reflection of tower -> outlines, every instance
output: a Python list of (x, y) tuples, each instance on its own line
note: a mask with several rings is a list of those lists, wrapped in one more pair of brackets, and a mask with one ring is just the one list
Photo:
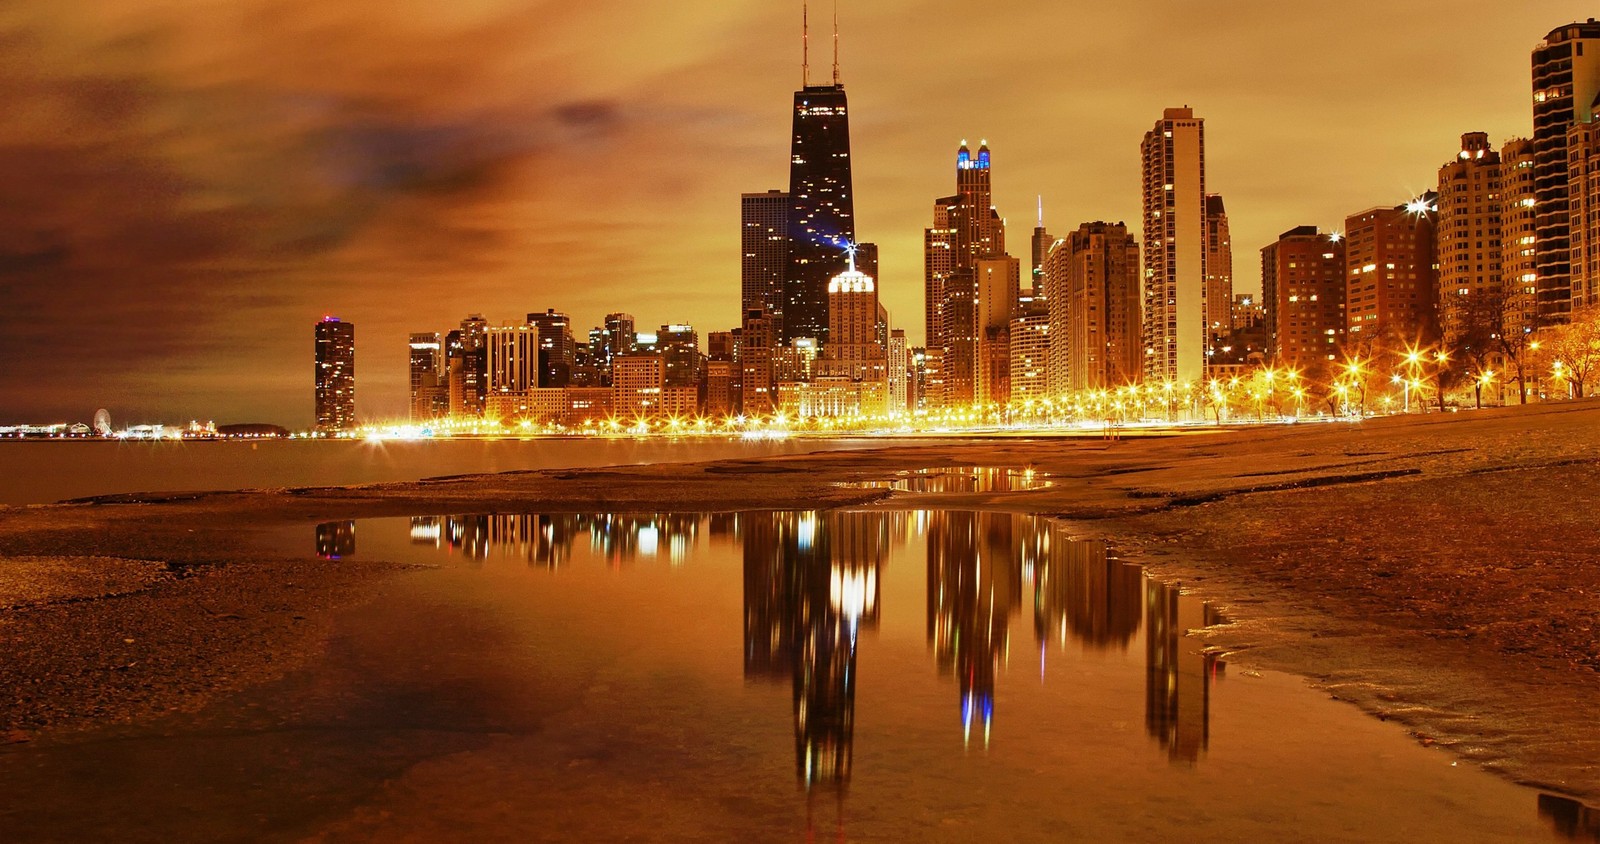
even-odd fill
[(320, 558), (334, 560), (353, 555), (356, 549), (355, 538), (355, 521), (340, 521), (317, 524), (315, 531), (316, 553)]
[(751, 514), (741, 524), (745, 565), (745, 666), (747, 679), (777, 680), (788, 673), (793, 683), (796, 762), (799, 781), (807, 790), (826, 783), (841, 788), (848, 782), (851, 771), (857, 634), (862, 627), (876, 627), (879, 573), (889, 550), (889, 517), (879, 513), (806, 513)]
[(1021, 555), (1015, 528), (1017, 518), (1009, 514), (958, 512), (936, 512), (930, 516), (928, 535), (928, 634), (941, 674), (955, 672), (960, 685), (963, 734), (970, 740), (974, 722), (981, 720), (986, 746), (992, 722), (996, 670), (1007, 651), (1010, 618), (1021, 602)]
[(1069, 540), (1046, 532), (1044, 537), (1049, 543), (1048, 552), (1043, 555), (1036, 574), (1034, 619), (1036, 639), (1042, 649), (1053, 635), (1064, 644), (1069, 636), (1090, 649), (1126, 648), (1138, 632), (1142, 617), (1144, 578), (1139, 568), (1109, 558), (1104, 543)]
[(1220, 622), (1219, 615), (1201, 600), (1181, 597), (1179, 588), (1147, 578), (1145, 589), (1147, 622), (1146, 635), (1147, 665), (1147, 729), (1168, 751), (1170, 760), (1193, 763), (1207, 747), (1209, 726), (1209, 689), (1213, 671), (1220, 671), (1222, 665), (1213, 654), (1204, 653), (1197, 642), (1186, 637), (1187, 631), (1202, 628)]

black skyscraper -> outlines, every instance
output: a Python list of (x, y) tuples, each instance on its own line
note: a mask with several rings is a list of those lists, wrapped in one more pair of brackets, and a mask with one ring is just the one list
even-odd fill
[(784, 286), (782, 338), (814, 337), (825, 342), (828, 328), (827, 287), (829, 280), (847, 268), (845, 246), (855, 242), (846, 93), (836, 74), (834, 85), (806, 86), (795, 93), (789, 192), (790, 199), (788, 268)]

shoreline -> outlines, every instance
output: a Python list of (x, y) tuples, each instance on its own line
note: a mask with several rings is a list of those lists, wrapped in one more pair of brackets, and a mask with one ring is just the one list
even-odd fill
[[(1076, 536), (1105, 540), (1122, 557), (1222, 607), (1232, 623), (1200, 634), (1235, 664), (1287, 672), (1514, 781), (1593, 803), (1600, 799), (1600, 650), (1600, 532), (1595, 531), (1600, 482), (1600, 400), (1435, 416), (1394, 417), (1348, 426), (1287, 426), (1108, 441), (1084, 437), (997, 438), (719, 461), (513, 472), (350, 487), (104, 496), (73, 504), (0, 508), (0, 608), (0, 638), (16, 656), (0, 669), (0, 693), (7, 702), (0, 741), (39, 741), (191, 707), (284, 670), (316, 647), (332, 610), (363, 600), (367, 584), (400, 571), (385, 564), (325, 565), (264, 557), (249, 544), (252, 532), (283, 524), (440, 513), (812, 509), (836, 507), (981, 509), (1036, 514), (1062, 520)], [(1056, 482), (1046, 489), (987, 493), (898, 492), (841, 486), (923, 469), (967, 467), (1030, 468)], [(88, 558), (157, 561), (115, 582), (62, 580), (61, 561)], [(68, 566), (80, 576), (106, 567)]]

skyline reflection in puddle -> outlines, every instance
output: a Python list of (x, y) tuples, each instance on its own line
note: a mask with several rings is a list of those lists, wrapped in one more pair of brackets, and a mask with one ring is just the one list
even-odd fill
[(900, 492), (921, 493), (990, 493), (1035, 491), (1052, 487), (1056, 484), (1052, 478), (1031, 468), (1021, 469), (994, 467), (967, 466), (948, 468), (930, 468), (897, 472), (893, 478), (844, 483), (846, 487), (868, 489), (887, 489)]
[[(901, 783), (898, 800), (931, 800), (936, 787), (904, 784), (957, 781), (997, 764), (1074, 789), (1090, 801), (1187, 793), (1193, 776), (1218, 784), (1228, 803), (1248, 800), (1234, 783), (1255, 782), (1271, 805), (1167, 810), (1221, 814), (1227, 824), (1263, 824), (1270, 813), (1306, 811), (1312, 803), (1334, 818), (1329, 837), (1442, 800), (1456, 803), (1450, 821), (1478, 830), (1486, 823), (1510, 823), (1523, 831), (1495, 840), (1525, 840), (1530, 827), (1561, 838), (1589, 841), (1593, 811), (1566, 798), (1527, 792), (1417, 747), (1402, 731), (1338, 705), (1283, 674), (1225, 684), (1226, 664), (1190, 632), (1228, 621), (1217, 608), (1114, 557), (1101, 542), (1077, 541), (1045, 518), (955, 510), (840, 510), (703, 514), (498, 514), (363, 520), (340, 522), (317, 525), (316, 554), (433, 564), (495, 579), (496, 589), (527, 590), (540, 607), (562, 607), (561, 648), (682, 636), (680, 658), (697, 660), (696, 684), (740, 677), (745, 701), (717, 697), (711, 707), (743, 728), (727, 727), (727, 741), (763, 733), (775, 725), (772, 692), (784, 695), (795, 779), (806, 799), (833, 794), (843, 836), (847, 798), (864, 789), (882, 798), (885, 780)], [(637, 602), (612, 625), (593, 626), (589, 613), (606, 614), (620, 593)], [(643, 655), (623, 661), (625, 677), (650, 677), (663, 669)], [(651, 694), (624, 708), (648, 725), (661, 703)], [(733, 776), (770, 783), (778, 768), (769, 763)], [(1510, 822), (1494, 800), (1520, 805)], [(1143, 735), (1142, 751), (1124, 737), (1131, 729)], [(754, 721), (738, 721), (745, 707), (755, 707)], [(1276, 800), (1282, 788), (1302, 798)]]

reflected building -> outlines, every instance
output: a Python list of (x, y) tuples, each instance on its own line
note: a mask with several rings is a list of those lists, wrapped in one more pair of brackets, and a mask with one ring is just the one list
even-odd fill
[(1010, 514), (939, 511), (929, 514), (927, 537), (927, 635), (941, 675), (955, 674), (960, 687), (960, 710), (964, 737), (970, 742), (974, 729), (980, 729), (987, 747), (993, 722), (996, 674), (1008, 651), (1010, 621), (1022, 601), (1022, 532), (1037, 522)]
[(1111, 558), (1104, 543), (1072, 541), (1050, 530), (1041, 530), (1038, 542), (1041, 547), (1034, 573), (1034, 625), (1036, 640), (1042, 654), (1053, 637), (1064, 647), (1070, 638), (1090, 650), (1128, 649), (1137, 635), (1142, 622), (1146, 580), (1140, 568)]
[(1187, 637), (1188, 631), (1222, 623), (1224, 618), (1204, 601), (1181, 596), (1179, 587), (1146, 578), (1145, 589), (1147, 672), (1146, 724), (1149, 732), (1167, 751), (1171, 761), (1193, 764), (1207, 748), (1209, 736), (1209, 692), (1212, 681), (1225, 666), (1214, 654), (1206, 653), (1200, 643)]
[(410, 537), (412, 543), (451, 549), (478, 566), (494, 557), (523, 560), (531, 567), (554, 569), (570, 563), (586, 540), (588, 554), (605, 560), (614, 566), (641, 558), (664, 557), (675, 565), (684, 562), (695, 546), (703, 516), (678, 514), (656, 515), (516, 514), (444, 516), (411, 518)]
[(356, 526), (354, 520), (321, 523), (315, 527), (315, 547), (317, 556), (323, 559), (335, 560), (354, 555), (356, 549), (355, 534)]
[(749, 514), (741, 527), (744, 550), (745, 602), (745, 669), (747, 681), (779, 681), (787, 675), (792, 681), (797, 777), (807, 791), (826, 784), (843, 789), (851, 774), (857, 637), (862, 628), (877, 627), (879, 574), (889, 552), (892, 527), (888, 514), (855, 512)]

